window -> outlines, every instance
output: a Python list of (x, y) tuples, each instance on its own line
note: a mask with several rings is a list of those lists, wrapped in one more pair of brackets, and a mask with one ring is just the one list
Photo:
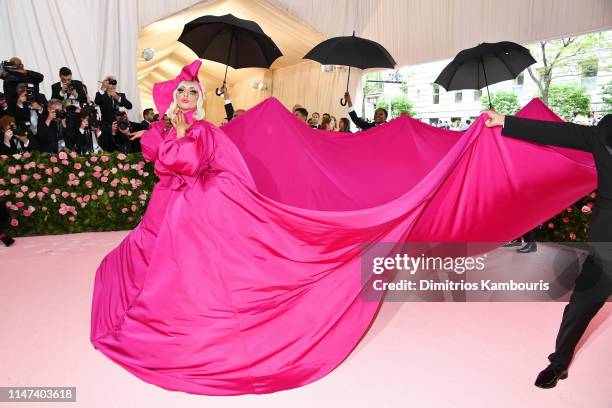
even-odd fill
[(440, 98), (440, 88), (438, 84), (433, 84), (433, 104), (439, 104)]
[(455, 93), (455, 103), (461, 103), (462, 101), (462, 93), (463, 92), (459, 91)]
[(515, 84), (518, 85), (523, 85), (524, 83), (524, 72), (521, 72), (517, 77), (515, 80)]
[(482, 90), (477, 90), (475, 91), (474, 92), (474, 101), (480, 101), (480, 99), (482, 95)]
[(429, 124), (432, 125), (437, 125), (439, 122), (439, 118), (430, 118), (429, 120)]

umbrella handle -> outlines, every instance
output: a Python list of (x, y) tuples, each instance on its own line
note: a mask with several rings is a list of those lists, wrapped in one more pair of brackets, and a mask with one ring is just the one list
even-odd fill
[(346, 106), (347, 102), (344, 98), (342, 98), (340, 99), (340, 103), (342, 106)]
[(223, 95), (223, 92), (220, 91), (220, 88), (216, 88), (215, 92), (217, 96), (219, 96)]

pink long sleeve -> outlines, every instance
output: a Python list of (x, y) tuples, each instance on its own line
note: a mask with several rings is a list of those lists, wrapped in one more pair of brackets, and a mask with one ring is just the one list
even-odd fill
[(155, 162), (157, 158), (158, 148), (163, 139), (163, 130), (165, 125), (163, 121), (156, 121), (150, 125), (150, 128), (142, 135), (141, 140), (141, 145), (143, 157), (150, 162)]
[(190, 130), (185, 137), (178, 139), (171, 137), (161, 142), (158, 147), (157, 160), (161, 164), (168, 170), (174, 173), (189, 176), (196, 176), (200, 167), (203, 162), (207, 161), (205, 137), (208, 130), (198, 127)]

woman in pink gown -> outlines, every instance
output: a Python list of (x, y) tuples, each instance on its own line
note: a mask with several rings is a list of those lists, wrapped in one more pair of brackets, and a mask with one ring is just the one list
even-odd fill
[[(153, 163), (158, 178), (142, 222), (103, 260), (95, 276), (90, 339), (98, 350), (143, 380), (171, 390), (210, 395), (266, 393), (297, 387), (321, 378), (341, 363), (364, 335), (379, 306), (382, 293), (370, 290), (374, 276), (361, 266), (364, 243), (444, 241), (505, 242), (529, 230), (591, 191), (597, 178), (591, 158), (505, 138), (497, 130), (485, 128), (481, 117), (465, 132), (442, 131), (405, 116), (357, 135), (329, 137), (297, 121), (274, 99), (265, 101), (226, 126), (224, 131), (203, 120), (203, 93), (198, 80), (199, 60), (185, 67), (175, 79), (154, 85), (153, 94), (157, 110), (172, 117), (173, 128), (165, 132), (163, 122), (155, 122), (142, 138), (143, 156)], [(518, 204), (531, 209), (517, 218), (509, 216)], [(541, 118), (547, 108), (535, 105), (533, 118)], [(272, 124), (258, 119), (271, 117), (278, 119)]]
[(159, 178), (141, 223), (103, 260), (96, 274), (92, 308), (91, 339), (94, 347), (143, 380), (168, 389), (208, 395), (228, 395), (272, 392), (304, 385), (325, 375), (344, 359), (361, 338), (378, 306), (377, 302), (364, 302), (360, 300), (359, 244), (377, 232), (342, 229), (334, 214), (314, 211), (293, 212), (291, 208), (260, 195), (237, 148), (219, 128), (203, 120), (203, 95), (197, 76), (200, 60), (186, 67), (176, 79), (154, 86), (154, 97), (159, 112), (167, 112), (173, 119), (173, 128), (165, 132), (163, 122), (155, 122), (142, 138), (143, 156), (153, 162)]

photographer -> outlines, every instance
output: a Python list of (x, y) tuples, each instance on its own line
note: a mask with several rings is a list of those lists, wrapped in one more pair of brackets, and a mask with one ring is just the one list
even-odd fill
[(9, 115), (10, 112), (9, 111), (8, 103), (7, 103), (5, 95), (1, 92), (0, 93), (0, 118), (1, 118), (6, 115)]
[(51, 99), (46, 110), (45, 111), (39, 121), (36, 135), (34, 139), (40, 151), (50, 153), (57, 153), (65, 148), (64, 133), (66, 113), (63, 111), (61, 101), (57, 99)]
[(111, 152), (119, 151), (120, 152), (127, 153), (131, 152), (132, 136), (130, 132), (130, 123), (125, 112), (115, 111), (114, 120), (109, 129), (104, 132), (101, 139), (101, 144), (104, 150)]
[(95, 97), (95, 104), (99, 105), (103, 124), (111, 126), (115, 118), (115, 112), (120, 106), (128, 110), (132, 108), (131, 102), (126, 98), (124, 93), (117, 92), (117, 79), (112, 75), (105, 78), (101, 83), (101, 87)]
[(97, 113), (94, 107), (87, 105), (78, 113), (78, 117), (79, 123), (78, 127), (74, 126), (71, 129), (71, 147), (80, 154), (96, 153), (102, 150), (101, 142), (99, 140), (102, 134), (102, 125), (97, 118)]
[(33, 89), (36, 94), (39, 92), (39, 84), (43, 81), (44, 77), (43, 74), (30, 70), (26, 70), (20, 58), (14, 57), (9, 60), (5, 61), (0, 64), (0, 77), (3, 81), (3, 89), (9, 108), (16, 106), (17, 94), (16, 88), (19, 83), (33, 84)]
[(21, 154), (35, 149), (35, 143), (30, 140), (30, 135), (28, 127), (24, 124), (15, 124), (14, 118), (10, 116), (5, 116), (0, 119), (0, 131), (2, 139), (2, 143), (0, 143), (0, 154), (10, 155), (15, 154)]
[(39, 120), (46, 106), (47, 102), (43, 94), (35, 93), (31, 84), (19, 83), (16, 88), (17, 96), (16, 103), (12, 110), (11, 115), (14, 117), (17, 124), (28, 123), (28, 127), (30, 128), (32, 134), (36, 134)]
[(87, 103), (87, 99), (82, 82), (77, 80), (72, 80), (72, 73), (70, 69), (66, 67), (62, 67), (59, 71), (60, 81), (52, 84), (52, 98), (60, 100), (71, 99), (78, 101), (81, 107)]

